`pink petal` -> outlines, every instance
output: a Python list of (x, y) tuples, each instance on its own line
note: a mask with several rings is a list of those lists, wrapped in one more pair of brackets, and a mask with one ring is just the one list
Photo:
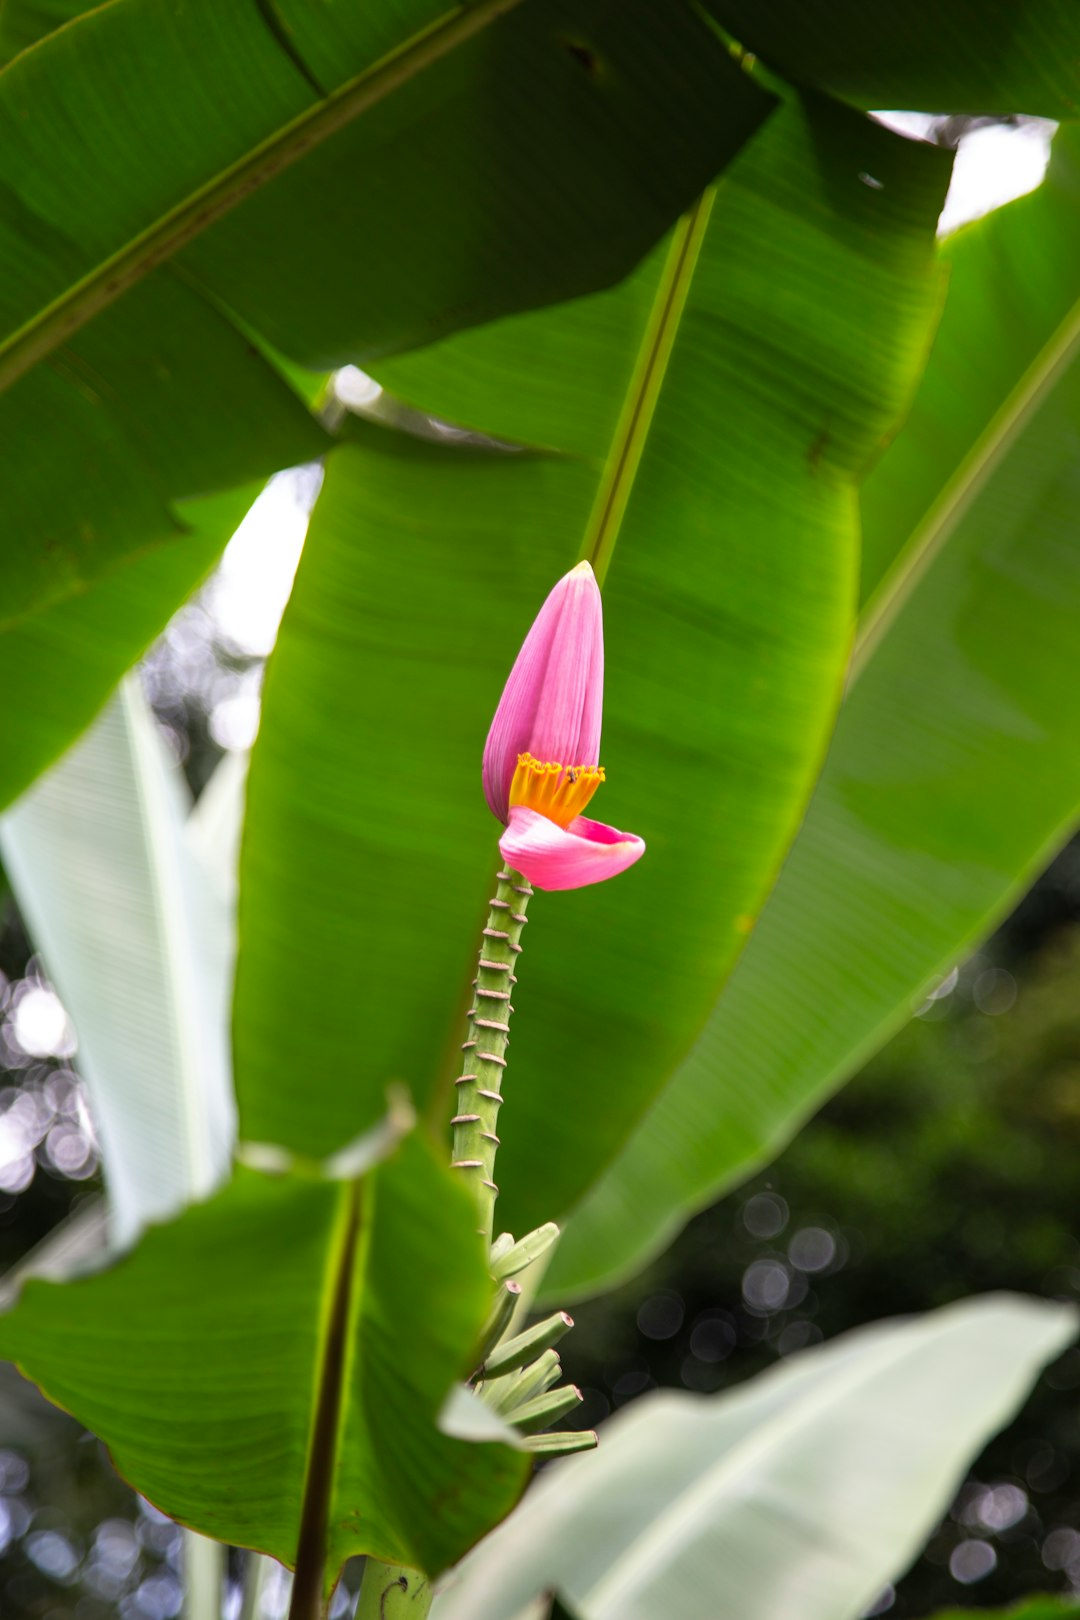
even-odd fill
[(541, 761), (555, 761), (568, 766), (599, 764), (604, 666), (601, 594), (590, 565), (584, 561), (560, 580), (547, 597), (527, 635), (508, 678), (484, 747), (483, 786), (491, 810), (504, 823), (508, 818), (510, 785), (519, 754), (528, 752)]
[(535, 886), (544, 890), (562, 890), (582, 887), (617, 875), (638, 860), (645, 850), (645, 843), (640, 837), (583, 817), (574, 818), (567, 830), (535, 811), (519, 806), (509, 811), (509, 827), (500, 840), (500, 850), (509, 865), (521, 872)]

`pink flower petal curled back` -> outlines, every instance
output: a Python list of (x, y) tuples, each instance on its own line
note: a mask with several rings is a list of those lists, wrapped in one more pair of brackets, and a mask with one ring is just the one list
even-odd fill
[(616, 875), (638, 860), (646, 847), (641, 839), (580, 815), (606, 776), (599, 764), (603, 678), (602, 598), (590, 565), (584, 561), (564, 577), (548, 595), (517, 657), (497, 709), (484, 750), (483, 786), (491, 811), (509, 827), (499, 843), (504, 858), (539, 889), (575, 889)]
[(583, 817), (576, 817), (566, 829), (535, 811), (522, 807), (513, 807), (510, 812), (509, 827), (500, 840), (500, 851), (510, 865), (523, 873), (534, 886), (549, 891), (579, 888), (615, 876), (636, 862), (645, 851), (645, 843), (640, 837)]
[(596, 766), (599, 760), (604, 672), (602, 605), (600, 592), (590, 565), (584, 561), (560, 580), (548, 595), (528, 633), (509, 676), (491, 726), (484, 751), (483, 774), (484, 791), (493, 814), (505, 823), (508, 817), (510, 789), (520, 755), (527, 751), (539, 760)]

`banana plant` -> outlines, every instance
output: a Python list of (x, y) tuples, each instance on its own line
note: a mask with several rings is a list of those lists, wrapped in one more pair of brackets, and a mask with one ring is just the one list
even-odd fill
[[(724, 1547), (738, 1613), (777, 1615), (799, 1568), (823, 1570), (811, 1613), (851, 1617), (909, 1558), (966, 1459), (1075, 1328), (1069, 1312), (1003, 1300), (827, 1347), (722, 1402), (666, 1404), (611, 1426), (609, 1451), (555, 1469), (515, 1512), (533, 1458), (584, 1448), (554, 1348), (567, 1318), (520, 1319), (542, 1261), (553, 1305), (624, 1275), (721, 1186), (763, 1160), (1005, 908), (1080, 812), (1076, 723), (1060, 696), (1080, 600), (1071, 492), (1075, 133), (1062, 134), (1047, 190), (956, 243), (948, 288), (934, 235), (952, 159), (865, 116), (875, 97), (1073, 116), (1080, 98), (1074, 21), (1056, 0), (1013, 6), (915, 5), (888, 27), (843, 5), (758, 17), (732, 0), (489, 0), (258, 6), (9, 0), (0, 11), (0, 416), (8, 502), (0, 658), (22, 725), (0, 764), (9, 802), (86, 727), (123, 671), (213, 562), (253, 482), (286, 463), (325, 457), (326, 475), (267, 680), (240, 841), (235, 951), (230, 877), (203, 869), (238, 787), (220, 783), (193, 819), (135, 689), (4, 820), (4, 857), (47, 963), (79, 1026), (122, 1253), (67, 1283), (32, 1278), (0, 1324), (0, 1348), (106, 1440), (122, 1473), (181, 1523), (294, 1566), (293, 1620), (320, 1615), (345, 1558), (366, 1554), (361, 1617), (427, 1613), (434, 1581), (507, 1520), (460, 1570), (467, 1601), (605, 1616), (652, 1613), (671, 1579), (698, 1614)], [(829, 1557), (850, 1487), (845, 1457), (900, 1516), (903, 1532)], [(394, 403), (376, 423), (319, 412), (320, 378), (344, 363), (364, 364)], [(603, 588), (608, 706), (600, 728), (599, 587)], [(608, 813), (633, 834), (582, 814), (602, 782)], [(663, 1490), (640, 1495), (644, 1455), (655, 1458)], [(1020, 312), (998, 353), (1003, 292)], [(611, 1514), (641, 1532), (628, 1554)]]

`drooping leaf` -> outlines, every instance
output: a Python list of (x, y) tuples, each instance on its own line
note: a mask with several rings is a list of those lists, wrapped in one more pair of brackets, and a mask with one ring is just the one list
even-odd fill
[(857, 0), (773, 0), (765, 7), (748, 0), (705, 0), (710, 12), (741, 44), (796, 81), (813, 84), (865, 107), (922, 109), (933, 112), (1025, 113), (1060, 119), (1080, 117), (1080, 17), (1068, 0), (946, 0), (916, 0), (903, 6), (859, 4)]
[(128, 1244), (140, 1227), (208, 1194), (228, 1171), (236, 1128), (227, 1035), (231, 923), (225, 906), (191, 848), (186, 825), (191, 803), (178, 766), (169, 757), (137, 680), (132, 676), (88, 734), (0, 819), (0, 852), (33, 940), (76, 1026), (80, 1060), (101, 1147), (115, 1241)]
[(1016, 1409), (1040, 1368), (1074, 1337), (1078, 1321), (1072, 1309), (1002, 1294), (966, 1302), (919, 1319), (878, 1324), (801, 1354), (721, 1396), (650, 1394), (604, 1425), (600, 1450), (553, 1467), (530, 1493), (519, 1510), (463, 1564), (436, 1602), (432, 1620), (515, 1620), (536, 1592), (558, 1586), (584, 1620), (650, 1620), (669, 1611), (684, 1620), (712, 1620), (719, 1614), (766, 1620), (791, 1612), (795, 1593), (799, 1620), (856, 1620), (887, 1584), (901, 1574), (946, 1508), (970, 1458)]
[[(1072, 679), (1080, 598), (1080, 484), (1075, 449), (1080, 413), (1080, 370), (1074, 364), (1076, 313), (1060, 313), (1069, 280), (1078, 295), (1072, 160), (1058, 169), (1056, 187), (967, 229), (956, 243), (950, 295), (929, 367), (909, 421), (872, 479), (885, 485), (867, 506), (868, 523), (885, 522), (887, 541), (870, 541), (871, 556), (900, 555), (871, 605), (855, 655), (854, 677), (810, 811), (757, 930), (691, 1057), (571, 1224), (550, 1272), (550, 1287), (563, 1298), (627, 1273), (667, 1242), (689, 1214), (780, 1149), (807, 1116), (912, 1014), (928, 988), (1004, 916), (1080, 819), (1080, 716), (1061, 698)], [(892, 513), (909, 510), (900, 478), (887, 471), (894, 455), (926, 503), (914, 516), (915, 551), (898, 546)], [(1045, 257), (1036, 286), (1028, 284), (1029, 251), (1017, 243), (1017, 225)], [(1002, 307), (1012, 311), (1004, 361), (978, 359), (999, 342)], [(1050, 287), (1049, 316), (1021, 313)], [(1002, 380), (1014, 387), (995, 415)], [(962, 482), (962, 498), (938, 516)], [(953, 398), (958, 427), (947, 425)]]
[[(491, 893), (496, 832), (478, 788), (483, 737), (517, 646), (548, 588), (583, 553), (607, 570), (608, 662), (603, 813), (647, 838), (648, 856), (624, 878), (582, 893), (537, 898), (522, 963), (500, 1163), (500, 1222), (519, 1232), (561, 1212), (588, 1186), (697, 1033), (795, 827), (831, 720), (848, 643), (856, 548), (854, 474), (895, 418), (914, 379), (937, 300), (931, 237), (949, 160), (817, 99), (778, 113), (659, 255), (614, 294), (498, 326), (385, 369), (412, 402), (503, 438), (528, 437), (543, 454), (419, 443), (377, 432), (333, 457), (267, 682), (263, 729), (253, 757), (244, 850), (235, 1030), (239, 1097), (245, 1132), (323, 1153), (363, 1126), (390, 1075), (400, 1075), (444, 1122), (484, 904)], [(859, 181), (866, 167), (889, 176), (883, 191)]]
[[(26, 1276), (67, 1276), (99, 1260), (107, 1245), (126, 1246), (142, 1226), (208, 1194), (227, 1172), (236, 1131), (227, 1031), (234, 934), (236, 827), (222, 825), (221, 805), (243, 802), (241, 765), (230, 757), (200, 799), (195, 818), (178, 768), (167, 754), (136, 677), (128, 677), (96, 725), (0, 822), (0, 855), (15, 875), (20, 909), (78, 1027), (80, 1070), (87, 1084), (103, 1166), (109, 1212), (104, 1220), (92, 1206), (51, 1234), (4, 1282), (16, 1292)], [(225, 1572), (224, 1546), (188, 1530), (183, 1537), (184, 1620), (219, 1620)]]
[[(121, 1474), (171, 1517), (230, 1543), (257, 1548), (290, 1565), (295, 1561), (304, 1503), (323, 1502), (332, 1578), (346, 1557), (359, 1552), (436, 1571), (453, 1561), (510, 1508), (523, 1482), (526, 1459), (506, 1446), (455, 1441), (438, 1431), (437, 1416), (453, 1379), (466, 1371), (490, 1294), (470, 1196), (415, 1136), (357, 1184), (239, 1170), (225, 1189), (168, 1225), (151, 1228), (137, 1248), (103, 1273), (61, 1285), (31, 1280), (13, 1311), (0, 1319), (0, 1350), (105, 1441)], [(341, 1326), (344, 1364), (335, 1375), (336, 1322)]]
[[(613, 14), (607, 0), (483, 0), (449, 11), (432, 0), (312, 8), (305, 3), (223, 8), (211, 0), (161, 10), (155, 0), (99, 5), (15, 57), (0, 75), (0, 383), (0, 458), (12, 538), (2, 558), (2, 623), (80, 590), (127, 554), (165, 540), (174, 526), (171, 505), (319, 455), (327, 438), (261, 351), (265, 343), (314, 370), (417, 342), (505, 311), (585, 291), (624, 274), (765, 117), (773, 104), (686, 1), (628, 0)], [(110, 91), (122, 62), (123, 95)]]
[[(0, 81), (13, 142), (4, 150), (25, 212), (8, 217), (13, 237), (50, 176), (52, 217), (64, 221), (66, 246), (38, 229), (35, 262), (15, 265), (4, 291), (12, 345), (4, 350), (7, 370), (41, 344), (49, 301), (64, 300), (68, 333), (121, 294), (152, 265), (173, 256), (268, 338), (279, 320), (292, 334), (282, 351), (304, 360), (303, 344), (329, 343), (335, 362), (376, 346), (421, 341), (536, 296), (561, 297), (623, 272), (755, 128), (772, 104), (687, 5), (633, 0), (614, 16), (600, 0), (520, 6), (513, 0), (486, 0), (448, 12), (433, 0), (342, 6), (323, 11), (282, 0), (272, 9), (219, 10), (203, 0), (163, 17), (147, 0), (97, 8), (12, 63)], [(63, 173), (44, 161), (63, 110), (73, 120), (84, 105), (101, 113)], [(128, 95), (105, 107), (96, 104), (92, 63), (112, 51), (126, 55)], [(276, 211), (274, 281), (259, 258), (264, 211)], [(296, 231), (299, 209), (322, 220), (317, 237)], [(109, 207), (88, 183), (94, 176), (109, 175)], [(428, 253), (403, 252), (426, 226)], [(154, 152), (138, 137), (147, 128), (162, 128)], [(501, 276), (488, 276), (484, 257), (497, 250)], [(195, 104), (203, 115), (194, 135), (184, 115)], [(454, 185), (455, 170), (468, 156), (468, 185)], [(348, 196), (322, 190), (348, 176)], [(124, 286), (108, 285), (123, 259)], [(558, 279), (534, 294), (543, 271)]]
[(167, 270), (134, 287), (124, 302), (69, 338), (50, 360), (0, 395), (0, 443), (6, 495), (5, 545), (0, 555), (3, 581), (0, 632), (27, 613), (82, 592), (128, 557), (184, 537), (184, 521), (175, 503), (232, 488), (323, 454), (333, 441), (283, 378), (211, 303)]
[(258, 491), (250, 486), (224, 495), (186, 504), (180, 511), (186, 533), (143, 555), (132, 556), (88, 590), (0, 632), (0, 686), (21, 722), (6, 729), (0, 757), (0, 808), (12, 802), (91, 722), (122, 677), (165, 626), (172, 614), (204, 579)]

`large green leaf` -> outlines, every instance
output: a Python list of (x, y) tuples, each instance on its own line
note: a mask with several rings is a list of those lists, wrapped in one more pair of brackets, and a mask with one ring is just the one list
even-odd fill
[[(627, 271), (764, 117), (772, 103), (685, 0), (627, 0), (614, 16), (608, 0), (482, 0), (447, 12), (433, 0), (264, 7), (120, 1), (93, 9), (14, 58), (0, 76), (0, 389), (0, 438), (11, 542), (4, 560), (2, 623), (80, 589), (126, 554), (170, 535), (172, 500), (205, 494), (320, 454), (326, 438), (249, 334), (315, 369), (417, 342), (498, 313), (602, 286)], [(110, 90), (123, 63), (123, 95)]]
[(865, 107), (924, 109), (931, 112), (1026, 113), (1061, 119), (1080, 117), (1080, 15), (1070, 0), (908, 0), (904, 5), (866, 5), (857, 0), (772, 0), (765, 6), (753, 0), (705, 0), (709, 10), (747, 48), (799, 82), (815, 84)]
[[(8, 135), (3, 163), (15, 193), (0, 238), (12, 260), (4, 287), (4, 380), (105, 308), (156, 265), (173, 256), (266, 336), (280, 323), (289, 335), (282, 351), (318, 365), (371, 349), (419, 341), (538, 297), (561, 297), (623, 272), (766, 115), (772, 100), (731, 63), (729, 53), (686, 4), (631, 0), (614, 15), (602, 0), (519, 6), (512, 0), (485, 0), (448, 11), (436, 0), (313, 8), (295, 2), (223, 11), (204, 0), (162, 12), (146, 0), (97, 7), (11, 63), (0, 79), (0, 121)], [(98, 114), (62, 169), (49, 160), (58, 132), (92, 109)], [(94, 67), (109, 56), (125, 58), (127, 95), (104, 102)], [(264, 233), (276, 213), (271, 277)], [(34, 251), (16, 261), (13, 250), (29, 233)], [(45, 203), (62, 229), (45, 230), (40, 216)], [(299, 216), (318, 221), (314, 234), (298, 231)], [(142, 136), (147, 127), (160, 130), (152, 151)]]
[(433, 1608), (436, 1620), (522, 1620), (525, 1605), (545, 1587), (564, 1591), (583, 1620), (651, 1620), (668, 1611), (688, 1620), (738, 1615), (739, 1620), (857, 1620), (883, 1588), (904, 1570), (947, 1507), (970, 1458), (1016, 1409), (1040, 1368), (1076, 1335), (1076, 1313), (1059, 1305), (1001, 1294), (957, 1305), (923, 1318), (875, 1325), (798, 1356), (719, 1397), (651, 1394), (604, 1426), (600, 1451), (552, 1468), (511, 1518), (463, 1564)]
[[(372, 1117), (387, 1077), (399, 1074), (444, 1122), (484, 904), (491, 891), (495, 835), (478, 787), (483, 737), (516, 648), (547, 588), (583, 553), (607, 570), (608, 690), (604, 750), (609, 779), (599, 810), (647, 837), (647, 858), (615, 884), (535, 901), (521, 971), (500, 1168), (502, 1222), (519, 1231), (566, 1209), (614, 1152), (699, 1029), (792, 835), (825, 741), (849, 641), (856, 547), (854, 474), (892, 423), (916, 374), (937, 298), (931, 232), (949, 166), (945, 154), (903, 141), (842, 108), (814, 100), (779, 113), (657, 256), (614, 294), (498, 327), (387, 369), (411, 399), (505, 438), (527, 433), (545, 454), (422, 443), (377, 431), (333, 456), (267, 682), (263, 729), (253, 757), (243, 858), (235, 1039), (242, 1130), (316, 1153), (335, 1147)], [(860, 183), (861, 169), (888, 177), (883, 190)]]
[(90, 589), (0, 632), (0, 685), (20, 722), (7, 728), (0, 756), (0, 808), (10, 803), (93, 720), (122, 676), (161, 631), (171, 615), (203, 580), (258, 491), (251, 487), (183, 505), (179, 510), (185, 533), (146, 554), (131, 556)]
[[(909, 422), (878, 474), (903, 506), (899, 479), (886, 470), (894, 455), (923, 495), (927, 520), (877, 596), (855, 657), (855, 678), (805, 823), (756, 932), (696, 1048), (609, 1174), (577, 1213), (551, 1270), (551, 1289), (577, 1293), (627, 1272), (664, 1244), (687, 1216), (736, 1178), (775, 1154), (805, 1117), (911, 1014), (927, 988), (1003, 916), (1075, 825), (1080, 811), (1080, 714), (1062, 696), (1072, 681), (1080, 600), (1080, 471), (1075, 453), (1080, 416), (1080, 371), (1071, 363), (1078, 329), (1074, 307), (1053, 331), (1043, 317), (1018, 315), (1049, 286), (1059, 310), (1070, 278), (1078, 295), (1074, 171), (1066, 164), (1036, 210), (1028, 199), (966, 231), (956, 246), (950, 295), (930, 366)], [(889, 498), (869, 505), (868, 521), (885, 521), (888, 538), (872, 555), (897, 550)], [(1047, 259), (1034, 290), (1026, 282), (1030, 249), (1017, 247), (1017, 224)], [(1001, 341), (1008, 360), (975, 362)], [(937, 452), (936, 432), (965, 462)], [(1016, 385), (1003, 404), (995, 390), (1012, 376)], [(961, 427), (946, 431), (952, 398)], [(1019, 337), (1002, 335), (1002, 308)]]
[(31, 1280), (11, 1313), (0, 1319), (0, 1350), (105, 1441), (120, 1472), (162, 1510), (208, 1534), (294, 1564), (301, 1528), (324, 1516), (331, 1579), (346, 1557), (361, 1552), (435, 1571), (454, 1561), (511, 1506), (523, 1483), (526, 1459), (500, 1443), (469, 1444), (440, 1433), (436, 1420), (453, 1378), (466, 1370), (490, 1297), (470, 1196), (416, 1136), (357, 1184), (241, 1170), (224, 1190), (171, 1224), (150, 1229), (138, 1248), (104, 1272), (63, 1285)]
[(115, 1241), (128, 1244), (141, 1226), (208, 1194), (227, 1172), (236, 1127), (227, 1037), (229, 920), (220, 890), (201, 867), (186, 830), (191, 801), (178, 766), (170, 759), (136, 677), (131, 677), (91, 730), (0, 819), (0, 852), (29, 931), (77, 1029), (80, 1070), (87, 1086), (103, 1159)]
[(80, 592), (128, 556), (183, 536), (183, 522), (173, 503), (235, 486), (322, 454), (332, 441), (286, 383), (239, 330), (181, 280), (164, 270), (132, 290), (122, 309), (112, 309), (72, 337), (43, 365), (0, 396), (0, 425), (7, 505), (0, 632), (27, 612)]

